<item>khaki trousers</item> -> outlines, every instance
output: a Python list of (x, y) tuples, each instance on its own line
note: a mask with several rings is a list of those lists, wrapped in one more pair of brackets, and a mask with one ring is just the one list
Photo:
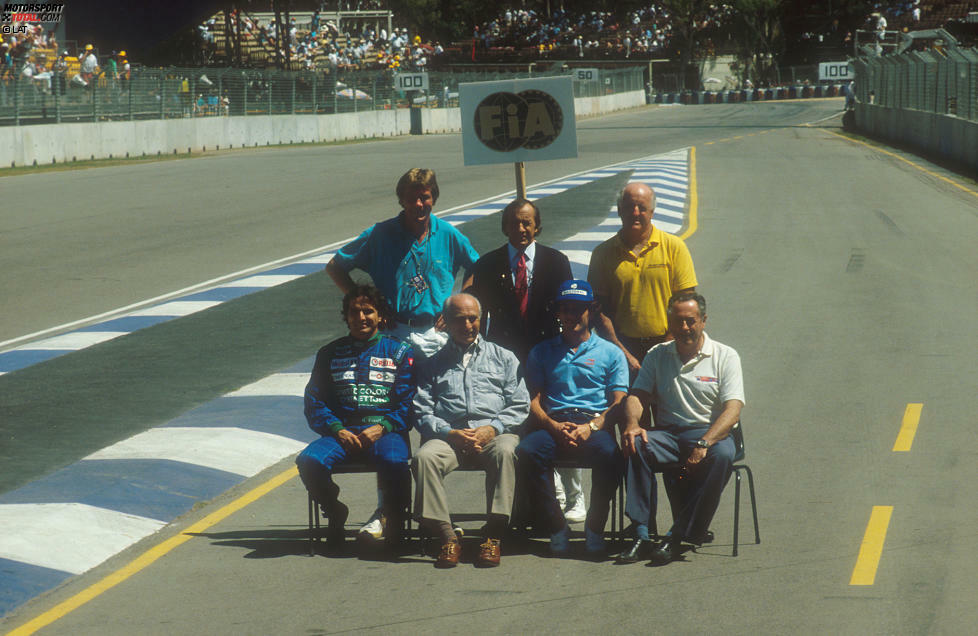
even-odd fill
[(414, 512), (417, 519), (429, 519), (442, 522), (450, 522), (450, 514), (444, 486), (444, 478), (462, 463), (485, 469), (486, 510), (490, 514), (509, 517), (512, 509), (516, 477), (515, 460), (515, 449), (519, 442), (518, 435), (506, 433), (493, 438), (477, 456), (461, 458), (448, 443), (440, 439), (431, 439), (424, 443), (412, 460), (412, 468), (415, 478), (416, 486)]

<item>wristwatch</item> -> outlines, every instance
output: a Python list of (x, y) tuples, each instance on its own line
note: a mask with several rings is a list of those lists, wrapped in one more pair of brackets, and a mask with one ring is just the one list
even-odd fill
[(591, 420), (588, 425), (591, 431), (594, 432), (601, 430), (594, 422), (594, 420)]
[(696, 446), (702, 448), (707, 449), (711, 446), (710, 445), (706, 440), (702, 439), (698, 439), (694, 442)]

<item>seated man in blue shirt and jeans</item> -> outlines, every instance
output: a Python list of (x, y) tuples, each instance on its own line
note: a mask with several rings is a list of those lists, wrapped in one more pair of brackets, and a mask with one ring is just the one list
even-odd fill
[(568, 280), (560, 286), (556, 299), (558, 317), (563, 333), (532, 348), (526, 364), (526, 377), (531, 397), (531, 432), (524, 437), (517, 449), (518, 466), (521, 477), (531, 499), (543, 512), (549, 525), (551, 552), (558, 555), (567, 554), (569, 547), (569, 527), (556, 497), (553, 476), (553, 462), (556, 457), (585, 460), (592, 468), (591, 504), (585, 522), (586, 549), (590, 557), (603, 558), (605, 548), (603, 534), (611, 502), (624, 471), (624, 461), (615, 439), (614, 428), (606, 419), (607, 412), (625, 398), (628, 388), (628, 365), (621, 349), (594, 333), (589, 326), (594, 306), (594, 294), (589, 284), (582, 280)]

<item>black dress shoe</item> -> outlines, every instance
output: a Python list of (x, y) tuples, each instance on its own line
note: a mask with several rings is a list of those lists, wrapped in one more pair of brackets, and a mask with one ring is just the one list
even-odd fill
[(618, 560), (624, 563), (633, 563), (643, 559), (643, 554), (647, 554), (652, 545), (651, 540), (635, 539), (631, 546), (625, 550), (619, 555)]
[(662, 543), (652, 554), (652, 565), (665, 565), (678, 559), (680, 554), (680, 542), (676, 541), (668, 540)]

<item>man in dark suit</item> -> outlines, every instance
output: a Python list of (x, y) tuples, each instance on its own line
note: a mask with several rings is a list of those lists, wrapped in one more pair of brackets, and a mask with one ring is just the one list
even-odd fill
[(540, 342), (558, 335), (559, 331), (553, 301), (561, 283), (573, 277), (567, 257), (555, 249), (541, 245), (535, 241), (542, 228), (539, 209), (527, 199), (515, 199), (502, 212), (502, 231), (509, 239), (507, 244), (486, 254), (478, 260), (473, 269), (473, 282), (469, 291), (480, 300), (484, 311), (483, 324), (488, 324), (486, 338), (513, 351), (521, 362), (525, 362), (531, 348)]
[[(509, 240), (505, 245), (484, 255), (473, 267), (473, 282), (468, 291), (479, 299), (483, 308), (483, 324), (487, 325), (486, 338), (514, 352), (521, 363), (525, 364), (530, 351), (536, 345), (560, 334), (554, 301), (561, 284), (573, 277), (568, 259), (562, 252), (535, 242), (542, 228), (540, 212), (535, 204), (525, 199), (515, 199), (502, 212), (502, 230)], [(587, 507), (581, 484), (581, 469), (559, 469), (555, 475), (558, 497), (568, 522), (577, 523), (584, 521)]]

